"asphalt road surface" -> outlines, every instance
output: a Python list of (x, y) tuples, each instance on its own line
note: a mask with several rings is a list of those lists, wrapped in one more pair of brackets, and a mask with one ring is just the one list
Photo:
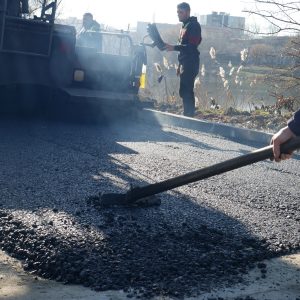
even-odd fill
[(97, 209), (88, 203), (88, 197), (104, 192), (125, 192), (130, 184), (139, 185), (156, 182), (244, 154), (255, 149), (259, 145), (244, 145), (204, 133), (181, 129), (131, 122), (118, 121), (113, 124), (81, 124), (1, 119), (0, 124), (0, 194), (0, 245), (5, 251), (23, 262), (24, 269), (40, 276), (66, 283), (85, 285), (97, 291), (122, 290), (130, 297), (150, 298), (154, 296), (185, 297), (196, 296), (217, 287), (229, 286), (242, 280), (242, 275), (255, 267), (262, 270), (258, 279), (268, 277), (268, 269), (261, 260), (300, 251), (300, 208), (299, 203), (300, 161), (295, 159), (279, 164), (267, 161), (233, 171), (161, 194), (162, 205), (158, 207)]

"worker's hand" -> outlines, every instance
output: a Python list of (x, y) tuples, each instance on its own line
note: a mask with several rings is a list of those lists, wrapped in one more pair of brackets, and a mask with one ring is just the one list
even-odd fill
[(271, 140), (271, 144), (273, 145), (273, 149), (274, 159), (276, 162), (280, 162), (281, 160), (285, 160), (291, 158), (292, 154), (292, 152), (288, 154), (281, 154), (280, 151), (280, 145), (284, 143), (295, 136), (295, 134), (290, 130), (288, 126), (286, 127), (285, 127), (280, 130), (275, 134), (274, 135)]
[(174, 51), (174, 46), (173, 45), (165, 44), (165, 46), (164, 50), (169, 51)]

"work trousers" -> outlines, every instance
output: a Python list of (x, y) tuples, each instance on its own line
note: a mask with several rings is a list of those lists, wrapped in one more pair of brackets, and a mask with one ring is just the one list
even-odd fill
[(193, 117), (195, 113), (195, 104), (194, 89), (194, 85), (195, 79), (198, 74), (199, 70), (199, 63), (200, 65), (199, 59), (183, 62), (180, 63), (180, 85), (179, 94), (183, 101), (184, 115), (186, 116)]

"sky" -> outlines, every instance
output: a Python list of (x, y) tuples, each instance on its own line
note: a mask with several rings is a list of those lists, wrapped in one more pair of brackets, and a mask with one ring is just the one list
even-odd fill
[[(62, 13), (62, 17), (74, 16), (80, 19), (85, 11), (93, 13), (95, 19), (102, 24), (113, 26), (119, 29), (127, 29), (129, 23), (131, 28), (136, 26), (137, 21), (177, 24), (178, 23), (177, 14), (177, 4), (181, 2), (177, 0), (108, 0), (104, 1), (98, 0), (63, 0)], [(204, 15), (209, 14), (213, 11), (228, 13), (233, 16), (247, 16), (247, 14), (242, 13), (243, 9), (251, 7), (250, 0), (211, 0), (207, 1), (195, 0), (189, 0), (188, 2), (191, 7), (191, 15), (196, 14)]]

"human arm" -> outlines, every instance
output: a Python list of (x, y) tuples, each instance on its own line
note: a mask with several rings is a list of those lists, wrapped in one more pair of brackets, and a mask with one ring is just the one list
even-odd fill
[(281, 160), (285, 160), (290, 158), (292, 154), (293, 153), (287, 154), (281, 154), (280, 151), (280, 145), (283, 143), (296, 136), (300, 136), (300, 110), (298, 110), (294, 115), (288, 122), (288, 126), (285, 127), (280, 130), (272, 136), (271, 144), (273, 144), (273, 148), (274, 158), (276, 162), (280, 162)]
[(179, 45), (175, 45), (174, 47), (174, 51), (182, 51), (186, 52), (195, 51), (202, 41), (201, 28), (200, 24), (197, 22), (190, 22), (192, 23), (188, 24), (187, 28), (181, 32), (181, 42)]
[(288, 126), (289, 128), (296, 136), (300, 136), (300, 109), (299, 109), (288, 122)]
[(271, 144), (273, 145), (273, 149), (274, 159), (276, 162), (280, 162), (281, 160), (285, 160), (290, 158), (292, 154), (293, 153), (285, 154), (280, 152), (280, 145), (284, 143), (295, 136), (295, 134), (290, 130), (291, 129), (287, 126), (280, 130), (272, 137)]
[(180, 35), (180, 43), (179, 45), (175, 45), (165, 44), (165, 50), (170, 51), (185, 51), (189, 52), (197, 49), (202, 40), (201, 31), (201, 27), (199, 23), (195, 22), (190, 22), (187, 26), (187, 27), (182, 29)]
[(166, 44), (165, 43), (164, 49), (167, 51), (174, 51), (175, 46), (174, 45)]

